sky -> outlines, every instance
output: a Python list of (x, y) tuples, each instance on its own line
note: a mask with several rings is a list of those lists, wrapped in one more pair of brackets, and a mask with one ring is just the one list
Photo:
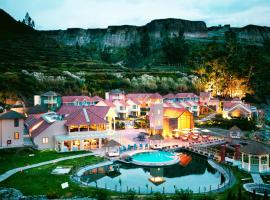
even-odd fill
[(205, 21), (208, 27), (218, 25), (230, 24), (235, 27), (239, 27), (251, 24), (266, 26), (270, 26), (270, 0), (0, 0), (0, 8), (4, 10), (17, 20), (22, 20), (27, 11), (34, 20), (37, 29), (44, 30), (75, 28), (105, 28), (111, 25), (122, 25), (126, 24), (133, 25), (143, 25), (155, 19), (170, 18), (176, 18), (199, 21)]

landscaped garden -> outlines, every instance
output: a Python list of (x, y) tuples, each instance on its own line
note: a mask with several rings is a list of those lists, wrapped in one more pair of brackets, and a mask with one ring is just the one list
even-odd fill
[(81, 154), (88, 153), (90, 152), (85, 151), (69, 152), (63, 153), (59, 153), (55, 151), (45, 150), (47, 151), (41, 151), (35, 150), (31, 148), (14, 148), (10, 149), (4, 149), (0, 150), (0, 164), (1, 162), (0, 169), (0, 174), (12, 169), (15, 168), (38, 163), (51, 160), (68, 156), (76, 155)]
[[(105, 158), (92, 156), (88, 156), (86, 157), (79, 158), (68, 160), (63, 161), (53, 164), (51, 164), (31, 169), (20, 172), (12, 176), (6, 180), (0, 183), (0, 187), (9, 187), (17, 189), (21, 191), (25, 195), (45, 195), (50, 198), (57, 198), (64, 197), (66, 198), (74, 196), (93, 196), (95, 188), (89, 188), (81, 187), (77, 184), (71, 181), (70, 174), (66, 175), (57, 175), (51, 174), (52, 170), (59, 166), (72, 166), (72, 170), (71, 173), (83, 166), (100, 162)], [(65, 189), (61, 189), (61, 184), (65, 182), (69, 182), (69, 187)]]

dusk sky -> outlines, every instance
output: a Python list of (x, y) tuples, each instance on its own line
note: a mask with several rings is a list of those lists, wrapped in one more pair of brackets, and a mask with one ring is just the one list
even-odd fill
[(230, 24), (233, 26), (244, 26), (250, 24), (254, 24), (266, 26), (270, 26), (270, 0), (0, 0), (0, 7), (18, 20), (22, 20), (27, 10), (36, 23), (36, 28), (45, 30), (52, 29), (64, 29), (72, 27), (87, 28), (104, 28), (110, 25), (121, 25), (125, 24), (136, 25), (143, 25), (154, 19), (169, 18), (178, 18), (192, 20), (201, 20), (206, 22), (208, 26)]

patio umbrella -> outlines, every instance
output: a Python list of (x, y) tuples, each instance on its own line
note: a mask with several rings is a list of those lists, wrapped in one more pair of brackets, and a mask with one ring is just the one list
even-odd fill
[(114, 140), (109, 140), (108, 142), (104, 144), (104, 146), (107, 150), (108, 148), (108, 152), (110, 148), (115, 147), (120, 147), (121, 145), (121, 144)]
[(112, 147), (121, 146), (121, 144), (114, 140), (109, 140), (108, 142), (104, 144), (104, 147)]
[(164, 137), (163, 136), (159, 134), (154, 134), (156, 135), (151, 135), (149, 138), (149, 140), (164, 140)]

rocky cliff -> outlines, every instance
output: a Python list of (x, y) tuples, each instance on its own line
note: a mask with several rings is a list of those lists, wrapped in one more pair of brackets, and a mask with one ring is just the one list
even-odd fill
[[(162, 40), (166, 37), (172, 37), (180, 33), (184, 33), (185, 37), (190, 40), (210, 41), (214, 39), (223, 40), (227, 31), (231, 30), (235, 32), (240, 42), (262, 44), (265, 40), (270, 38), (270, 27), (266, 27), (253, 25), (249, 25), (241, 28), (231, 28), (229, 25), (212, 27), (207, 28), (205, 22), (201, 21), (190, 21), (186, 20), (169, 18), (170, 19), (164, 19), (154, 20), (143, 26), (131, 26), (127, 25), (119, 26), (110, 26), (105, 29), (89, 29), (71, 28), (66, 30), (36, 31), (35, 32), (50, 38), (56, 39), (56, 41), (66, 45), (72, 46), (76, 45), (85, 46), (93, 44), (100, 48), (109, 47), (126, 47), (133, 43), (137, 43), (146, 37), (148, 38), (151, 46), (152, 47), (160, 46)], [(0, 33), (6, 31), (19, 33), (34, 32), (34, 30), (15, 20), (7, 13), (3, 10), (0, 9)]]
[(55, 38), (64, 44), (69, 45), (85, 45), (93, 43), (101, 47), (126, 47), (132, 43), (136, 43), (140, 41), (145, 36), (149, 37), (150, 42), (153, 46), (160, 45), (160, 42), (166, 37), (171, 37), (177, 35), (181, 32), (188, 38), (203, 38), (207, 37), (207, 28), (205, 23), (201, 21), (192, 21), (177, 19), (163, 19), (161, 20), (156, 20), (152, 21), (144, 26), (131, 26), (127, 25), (121, 26), (110, 26), (106, 29), (72, 29), (52, 31), (41, 31), (46, 35)]

